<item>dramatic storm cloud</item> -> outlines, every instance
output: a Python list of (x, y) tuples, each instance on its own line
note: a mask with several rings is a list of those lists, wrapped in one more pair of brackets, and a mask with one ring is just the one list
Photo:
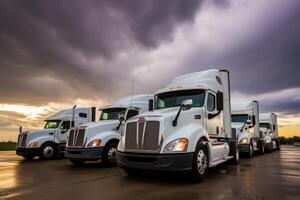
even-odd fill
[[(210, 68), (227, 68), (231, 71), (232, 96), (259, 99), (262, 112), (277, 112), (284, 116), (296, 119), (300, 112), (300, 83), (299, 79), (300, 51), (300, 3), (296, 0), (263, 0), (259, 1), (243, 0), (188, 0), (153, 0), (149, 1), (133, 0), (98, 0), (32, 1), (2, 0), (0, 6), (0, 127), (4, 127), (0, 133), (10, 132), (17, 127), (17, 122), (25, 123), (29, 128), (37, 126), (35, 119), (40, 123), (41, 119), (50, 113), (73, 104), (100, 106), (125, 95), (130, 95), (132, 80), (134, 79), (134, 93), (152, 93), (178, 75)], [(41, 114), (37, 117), (34, 113), (24, 114), (24, 109), (33, 109)], [(9, 105), (17, 105), (28, 106), (25, 108), (13, 107)]]

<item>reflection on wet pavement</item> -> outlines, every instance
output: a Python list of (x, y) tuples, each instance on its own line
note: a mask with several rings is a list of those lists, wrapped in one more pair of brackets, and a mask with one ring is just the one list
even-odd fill
[(204, 182), (196, 184), (192, 183), (181, 174), (174, 174), (158, 173), (144, 174), (138, 177), (129, 177), (120, 169), (116, 167), (107, 168), (99, 164), (89, 164), (83, 167), (74, 167), (69, 161), (65, 159), (49, 161), (43, 161), (39, 160), (27, 161), (15, 155), (15, 152), (0, 152), (0, 199), (56, 199), (131, 199), (152, 200), (159, 199), (170, 200), (183, 199), (246, 199), (250, 200), (267, 199), (277, 199), (296, 200), (300, 199), (300, 147), (282, 147), (281, 152), (275, 152), (261, 156), (256, 156), (252, 159), (242, 159), (239, 166), (235, 166), (227, 164), (218, 166), (210, 170), (207, 178)]

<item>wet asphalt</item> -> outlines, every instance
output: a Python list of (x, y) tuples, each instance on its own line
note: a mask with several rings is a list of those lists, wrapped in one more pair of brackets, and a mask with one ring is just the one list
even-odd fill
[(42, 161), (37, 159), (32, 161), (27, 161), (18, 156), (12, 151), (0, 152), (0, 199), (15, 199), (30, 200), (41, 199), (45, 200), (49, 199), (80, 200), (85, 199), (126, 200), (171, 200), (218, 199), (236, 199), (259, 200), (265, 199), (300, 200), (300, 147), (286, 146), (279, 151), (263, 155), (258, 155), (251, 159), (242, 158), (239, 166), (227, 164), (223, 164), (211, 169), (210, 170), (207, 178), (201, 183), (193, 183), (182, 174), (168, 174), (164, 173), (154, 174), (146, 174), (136, 177), (129, 177), (120, 169), (116, 167), (106, 167), (96, 163), (88, 164), (83, 167), (78, 167), (74, 166), (66, 159), (47, 161)]

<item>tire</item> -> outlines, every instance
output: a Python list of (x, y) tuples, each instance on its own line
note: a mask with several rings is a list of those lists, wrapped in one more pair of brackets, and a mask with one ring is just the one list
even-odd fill
[(209, 164), (209, 159), (207, 150), (207, 146), (202, 142), (199, 142), (196, 147), (196, 149), (193, 158), (193, 164), (192, 168), (191, 177), (193, 181), (198, 182), (204, 180), (207, 175)]
[(118, 143), (116, 142), (109, 142), (104, 148), (102, 155), (102, 163), (109, 166), (116, 166), (116, 155)]
[(276, 142), (276, 148), (279, 152), (280, 150), (280, 144), (278, 139)]
[(230, 153), (229, 155), (234, 157), (230, 160), (230, 163), (234, 165), (238, 165), (239, 163), (239, 159), (240, 157), (239, 152), (238, 145), (236, 141), (230, 141), (229, 145), (230, 147)]
[(52, 143), (46, 143), (41, 146), (40, 155), (39, 154), (40, 159), (45, 160), (49, 160), (54, 159), (57, 155), (57, 150), (56, 145), (55, 145)]
[(83, 166), (85, 162), (86, 161), (80, 160), (70, 160), (70, 162), (74, 164), (76, 166)]
[(36, 156), (28, 155), (23, 155), (23, 159), (24, 158), (27, 160), (31, 160)]
[(264, 141), (259, 141), (259, 146), (260, 144), (259, 148), (259, 152), (262, 156), (265, 152), (264, 145)]
[(254, 153), (252, 141), (249, 145), (249, 151), (247, 155), (248, 158), (252, 158)]

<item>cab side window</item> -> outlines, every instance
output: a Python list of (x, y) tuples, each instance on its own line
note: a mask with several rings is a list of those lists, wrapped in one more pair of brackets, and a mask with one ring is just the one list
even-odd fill
[(213, 94), (209, 93), (208, 92), (207, 103), (207, 111), (210, 112), (214, 111), (215, 109), (215, 103), (216, 105), (215, 100), (215, 96)]
[(68, 131), (70, 128), (71, 122), (69, 121), (63, 121), (60, 127), (61, 130)]
[(130, 119), (130, 118), (139, 114), (138, 110), (129, 110), (127, 114), (126, 120)]

